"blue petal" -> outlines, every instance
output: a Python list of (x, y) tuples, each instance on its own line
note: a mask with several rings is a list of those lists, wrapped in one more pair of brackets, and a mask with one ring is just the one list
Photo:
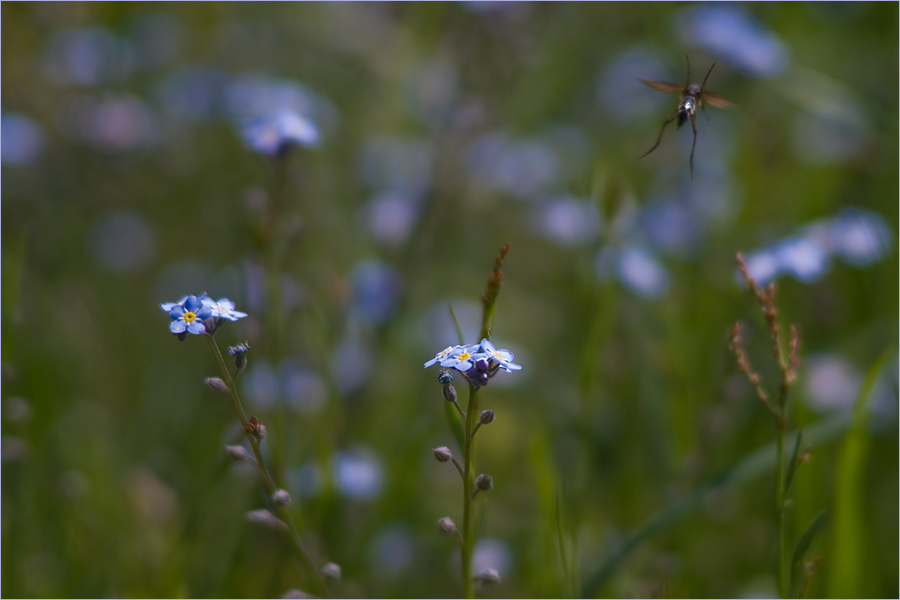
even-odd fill
[(180, 305), (176, 305), (169, 311), (169, 315), (173, 320), (177, 320), (182, 318), (186, 312), (184, 307)]
[(182, 320), (173, 320), (170, 324), (170, 330), (172, 333), (179, 334), (184, 332), (187, 328), (187, 324)]
[(190, 323), (187, 327), (188, 331), (193, 334), (202, 334), (206, 332), (205, 324), (202, 321), (196, 320)]
[(203, 305), (201, 301), (195, 296), (191, 295), (192, 296), (188, 296), (184, 303), (184, 308), (189, 311), (196, 313)]
[(439, 357), (435, 357), (424, 364), (424, 368), (427, 368), (437, 363)]
[(482, 339), (480, 345), (481, 349), (486, 352), (490, 354), (494, 354), (496, 350), (494, 346), (490, 341), (486, 339)]
[(202, 320), (207, 319), (213, 316), (212, 310), (208, 306), (204, 306), (196, 311), (197, 318)]

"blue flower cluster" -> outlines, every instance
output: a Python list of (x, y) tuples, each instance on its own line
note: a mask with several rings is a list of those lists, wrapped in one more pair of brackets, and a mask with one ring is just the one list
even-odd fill
[(161, 309), (167, 312), (171, 319), (170, 328), (171, 332), (177, 335), (183, 340), (187, 333), (198, 335), (206, 333), (211, 334), (226, 320), (235, 321), (248, 315), (245, 313), (234, 310), (235, 304), (227, 298), (222, 298), (217, 301), (212, 299), (205, 292), (199, 297), (192, 295), (185, 296), (177, 302), (160, 304)]
[(438, 364), (444, 368), (457, 370), (476, 387), (486, 385), (489, 379), (495, 375), (501, 369), (508, 372), (521, 370), (522, 366), (512, 362), (514, 358), (513, 353), (505, 349), (497, 349), (488, 339), (483, 339), (479, 344), (451, 346), (436, 354), (434, 358), (424, 364), (425, 368)]

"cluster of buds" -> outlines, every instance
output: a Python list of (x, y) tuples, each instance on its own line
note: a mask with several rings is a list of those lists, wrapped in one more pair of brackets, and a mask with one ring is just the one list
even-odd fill
[(265, 425), (255, 416), (251, 416), (245, 427), (246, 431), (259, 441), (266, 437), (267, 433)]

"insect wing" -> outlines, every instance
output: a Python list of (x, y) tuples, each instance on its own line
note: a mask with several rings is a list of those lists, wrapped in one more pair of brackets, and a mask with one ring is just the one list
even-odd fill
[(707, 102), (713, 107), (721, 109), (736, 108), (737, 105), (722, 97), (716, 94), (704, 91), (702, 94), (703, 100)]
[(684, 91), (684, 86), (675, 84), (643, 79), (638, 79), (644, 84), (658, 91), (665, 93), (672, 93)]

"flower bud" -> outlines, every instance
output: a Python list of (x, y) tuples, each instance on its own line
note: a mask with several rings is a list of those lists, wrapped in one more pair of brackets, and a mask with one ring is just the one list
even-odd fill
[(247, 451), (243, 446), (238, 445), (236, 446), (226, 446), (226, 451), (230, 458), (239, 463), (244, 462), (251, 460), (250, 454)]
[(251, 416), (245, 427), (246, 431), (255, 437), (257, 440), (261, 440), (266, 437), (267, 433), (265, 425), (255, 416)]
[(438, 520), (439, 529), (442, 534), (448, 535), (452, 535), (456, 531), (456, 527), (454, 522), (448, 517), (443, 517)]
[(499, 583), (500, 579), (497, 569), (489, 568), (473, 576), (475, 580), (483, 585), (490, 585)]
[(449, 402), (453, 402), (457, 400), (457, 393), (454, 387), (449, 384), (443, 385), (442, 393), (445, 400)]
[(495, 412), (491, 409), (486, 409), (480, 413), (479, 420), (480, 423), (485, 425), (493, 422), (495, 417)]
[(322, 575), (325, 579), (332, 580), (336, 581), (341, 579), (341, 567), (333, 562), (329, 562), (322, 567), (321, 570)]
[(291, 503), (291, 499), (290, 494), (286, 491), (282, 489), (278, 489), (272, 496), (272, 500), (275, 505), (280, 506), (287, 506)]
[(492, 476), (485, 474), (479, 474), (475, 481), (476, 486), (479, 491), (488, 491), (492, 489), (493, 485)]
[(245, 515), (249, 521), (261, 524), (280, 531), (287, 531), (288, 527), (286, 523), (276, 517), (270, 512), (264, 509), (250, 511)]
[(210, 389), (214, 391), (223, 392), (227, 392), (228, 388), (224, 381), (217, 377), (209, 377), (204, 380), (205, 385)]
[(449, 448), (445, 447), (440, 447), (432, 450), (437, 461), (442, 463), (451, 460), (452, 456), (452, 453)]

